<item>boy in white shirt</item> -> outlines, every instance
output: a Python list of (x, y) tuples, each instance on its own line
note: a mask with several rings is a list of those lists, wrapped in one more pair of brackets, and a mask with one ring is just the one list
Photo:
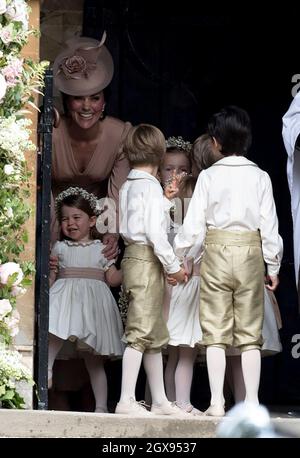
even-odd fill
[(265, 270), (264, 261), (267, 266), (267, 274), (268, 288), (274, 291), (278, 284), (278, 274), (282, 257), (282, 240), (278, 232), (278, 224), (270, 177), (255, 164), (244, 157), (251, 143), (251, 124), (248, 114), (240, 108), (232, 106), (225, 108), (213, 116), (208, 125), (208, 133), (211, 137), (217, 150), (226, 157), (200, 173), (183, 225), (174, 240), (174, 249), (179, 258), (183, 256), (199, 237), (203, 244), (204, 252), (200, 270), (201, 287), (200, 292), (200, 322), (203, 333), (203, 343), (207, 348), (207, 363), (211, 395), (210, 407), (206, 411), (207, 415), (224, 416), (224, 404), (223, 389), (225, 369), (225, 348), (230, 345), (240, 348), (242, 355), (242, 367), (246, 390), (246, 401), (258, 403), (258, 392), (260, 377), (260, 349), (262, 344), (263, 302), (264, 298), (263, 294)]
[(129, 295), (129, 304), (124, 336), (127, 344), (123, 359), (121, 396), (116, 408), (116, 413), (139, 415), (150, 414), (141, 403), (135, 400), (135, 389), (143, 355), (145, 368), (151, 393), (152, 401), (151, 413), (167, 415), (182, 414), (182, 410), (169, 402), (166, 396), (164, 387), (161, 348), (169, 341), (169, 334), (163, 316), (164, 270), (169, 277), (179, 282), (185, 281), (186, 277), (185, 271), (180, 265), (167, 238), (167, 217), (171, 204), (163, 195), (162, 187), (156, 177), (160, 163), (166, 151), (164, 136), (158, 128), (147, 124), (142, 124), (131, 128), (124, 143), (123, 149), (128, 158), (132, 169), (120, 191), (120, 231), (126, 246), (121, 266), (123, 275), (123, 287)]

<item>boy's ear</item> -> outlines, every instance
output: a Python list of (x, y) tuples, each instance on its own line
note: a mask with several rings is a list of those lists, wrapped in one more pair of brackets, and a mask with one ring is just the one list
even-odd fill
[(96, 216), (91, 216), (90, 219), (90, 227), (91, 227), (95, 226), (97, 218)]
[(218, 147), (218, 143), (215, 137), (211, 137), (212, 139), (212, 140), (214, 147), (218, 148), (216, 147)]
[(220, 152), (221, 150), (221, 144), (217, 141), (215, 137), (212, 137), (213, 146)]

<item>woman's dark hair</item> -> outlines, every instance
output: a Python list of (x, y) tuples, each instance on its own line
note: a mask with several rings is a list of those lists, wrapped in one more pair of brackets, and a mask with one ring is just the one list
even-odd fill
[[(89, 217), (96, 216), (94, 210), (91, 206), (88, 200), (77, 194), (73, 194), (66, 197), (61, 201), (57, 204), (56, 209), (57, 219), (61, 225), (62, 219), (62, 208), (64, 205), (70, 207), (74, 207), (86, 213)], [(101, 234), (97, 231), (96, 226), (93, 226), (90, 230), (90, 235), (91, 239), (101, 239)], [(64, 236), (62, 237), (61, 233), (61, 238), (66, 237)]]
[(246, 155), (247, 152), (251, 144), (252, 139), (251, 126), (251, 122), (248, 113), (244, 110), (236, 106), (227, 106), (217, 113), (214, 114), (209, 121), (207, 131), (210, 136), (215, 138), (216, 140), (221, 146), (220, 152), (224, 155), (231, 155), (235, 154), (240, 155)]

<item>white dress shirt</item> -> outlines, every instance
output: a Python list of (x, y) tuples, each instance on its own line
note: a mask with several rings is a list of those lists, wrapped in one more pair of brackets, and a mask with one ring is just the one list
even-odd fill
[(174, 273), (180, 271), (180, 264), (168, 240), (167, 234), (169, 219), (169, 211), (172, 205), (170, 201), (163, 196), (163, 192), (159, 181), (149, 173), (135, 169), (132, 169), (129, 174), (126, 181), (120, 189), (120, 232), (124, 240), (126, 245), (135, 244), (148, 245), (152, 247), (155, 254), (159, 259), (167, 273)]
[(288, 155), (287, 168), (287, 175), (289, 187), (291, 195), (291, 207), (293, 222), (294, 255), (294, 259), (296, 282), (298, 285), (298, 278), (300, 263), (300, 150), (294, 147), (300, 132), (300, 93), (298, 92), (292, 102), (287, 112), (283, 117), (283, 128), (282, 133), (285, 146)]
[(180, 257), (184, 256), (189, 248), (195, 244), (203, 243), (207, 229), (217, 229), (229, 231), (253, 231), (260, 230), (262, 245), (263, 256), (266, 263), (269, 275), (275, 275), (279, 272), (283, 248), (282, 240), (278, 232), (278, 222), (270, 177), (255, 164), (242, 156), (228, 156), (200, 173), (183, 225), (174, 240), (175, 253)]

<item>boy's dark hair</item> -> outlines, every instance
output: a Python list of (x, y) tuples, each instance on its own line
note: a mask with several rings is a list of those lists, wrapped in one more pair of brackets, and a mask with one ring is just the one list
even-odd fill
[(129, 130), (123, 145), (123, 150), (132, 168), (143, 165), (152, 165), (159, 166), (166, 151), (165, 138), (162, 132), (155, 126), (147, 124), (140, 124), (133, 127)]
[(209, 121), (207, 131), (210, 136), (215, 138), (216, 140), (221, 146), (220, 152), (224, 155), (231, 155), (235, 154), (240, 155), (246, 155), (247, 152), (251, 144), (252, 139), (251, 128), (251, 122), (248, 113), (244, 110), (236, 106), (227, 106), (217, 113), (214, 114)]

